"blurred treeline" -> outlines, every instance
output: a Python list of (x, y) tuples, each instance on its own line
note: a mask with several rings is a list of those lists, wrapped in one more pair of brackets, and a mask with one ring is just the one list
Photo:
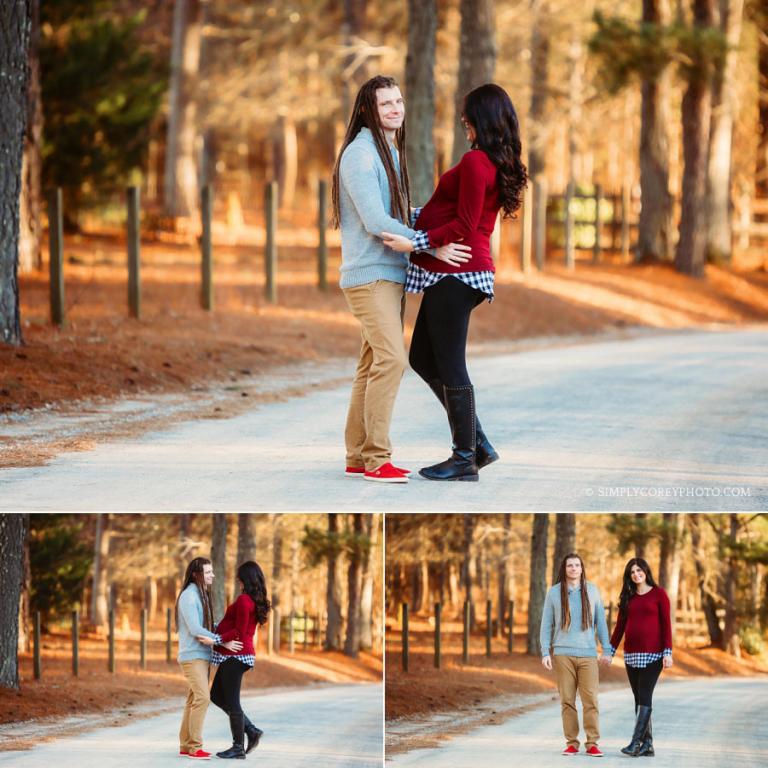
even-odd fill
[(538, 191), (537, 205), (546, 205), (547, 192), (561, 194), (569, 183), (587, 193), (597, 184), (610, 193), (627, 186), (639, 191), (643, 206), (636, 250), (637, 258), (671, 260), (683, 271), (700, 275), (704, 259), (729, 260), (735, 205), (749, 213), (752, 198), (768, 197), (768, 2), (764, 0), (591, 0), (585, 4), (555, 0), (280, 0), (32, 0), (35, 19), (31, 48), (30, 114), (22, 205), (21, 269), (40, 265), (41, 188), (64, 185), (68, 220), (74, 227), (84, 206), (108, 207), (126, 182), (140, 184), (150, 226), (196, 226), (200, 185), (214, 183), (219, 209), (232, 227), (260, 213), (264, 182), (279, 181), (282, 216), (296, 218), (311, 212), (318, 179), (328, 177), (357, 86), (379, 71), (397, 76), (403, 84), (414, 137), (426, 126), (435, 152), (409, 147), (409, 165), (420, 197), (433, 178), (457, 159), (456, 97), (483, 80), (494, 79), (509, 91), (521, 117), (525, 154)]
[(321, 625), (328, 628), (323, 638), (325, 648), (343, 650), (351, 656), (379, 645), (381, 634), (381, 593), (382, 569), (380, 515), (268, 514), (103, 514), (36, 514), (29, 516), (29, 527), (24, 546), (27, 563), (20, 603), (19, 644), (22, 650), (29, 645), (29, 614), (40, 610), (44, 628), (53, 628), (61, 619), (67, 624), (70, 610), (79, 609), (84, 629), (105, 632), (110, 608), (116, 612), (119, 627), (137, 627), (141, 609), (147, 609), (149, 624), (165, 626), (166, 609), (175, 605), (187, 564), (196, 556), (208, 557), (214, 565), (215, 578), (212, 590), (215, 621), (239, 592), (234, 574), (239, 563), (255, 559), (264, 569), (271, 601), (281, 616), (308, 614), (321, 617)]
[(407, 601), (412, 612), (430, 614), (435, 602), (443, 603), (445, 616), (459, 616), (465, 599), (472, 602), (473, 623), (485, 616), (485, 601), (492, 600), (495, 624), (504, 628), (510, 599), (515, 603), (515, 616), (527, 615), (529, 652), (538, 653), (539, 628), (545, 592), (555, 582), (564, 556), (575, 551), (583, 557), (587, 579), (597, 584), (606, 607), (612, 602), (614, 622), (626, 561), (635, 555), (647, 559), (657, 582), (669, 593), (678, 641), (718, 647), (738, 656), (741, 652), (762, 653), (768, 625), (768, 520), (763, 515), (686, 513), (646, 514), (447, 514), (425, 515), (390, 514), (386, 515), (386, 612), (395, 616), (401, 603)]

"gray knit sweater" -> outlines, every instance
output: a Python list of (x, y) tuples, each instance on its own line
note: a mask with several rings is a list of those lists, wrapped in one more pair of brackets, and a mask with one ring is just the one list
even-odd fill
[[(382, 279), (404, 284), (408, 262), (408, 255), (398, 253), (384, 245), (380, 237), (384, 231), (413, 238), (416, 232), (391, 216), (392, 208), (386, 172), (369, 129), (364, 127), (344, 151), (341, 159), (339, 192), (341, 237), (342, 241), (341, 288), (348, 288), (373, 282)], [(395, 167), (399, 170), (399, 159), (395, 148), (391, 147)]]

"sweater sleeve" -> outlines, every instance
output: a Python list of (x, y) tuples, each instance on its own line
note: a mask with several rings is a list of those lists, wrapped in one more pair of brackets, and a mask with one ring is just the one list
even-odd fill
[(593, 617), (594, 624), (601, 647), (603, 656), (611, 655), (611, 644), (609, 640), (608, 631), (605, 615), (605, 611), (601, 596), (599, 592), (597, 592), (595, 601)]
[(208, 630), (202, 625), (200, 613), (199, 609), (200, 607), (198, 598), (185, 590), (180, 597), (178, 605), (179, 609), (179, 618), (187, 627), (190, 633), (194, 636), (201, 635), (219, 642), (221, 641), (221, 636)]
[(445, 224), (428, 231), (430, 245), (437, 247), (453, 242), (459, 242), (468, 236), (476, 229), (484, 207), (486, 190), (488, 183), (488, 173), (483, 154), (481, 150), (474, 150), (466, 153), (462, 158), (458, 166), (459, 174), (459, 191), (456, 217)]
[(617, 621), (610, 639), (610, 643), (613, 655), (617, 651), (623, 637), (627, 620), (626, 609), (619, 609)]
[(349, 195), (364, 227), (369, 234), (379, 238), (383, 232), (403, 235), (411, 240), (416, 232), (388, 214), (384, 207), (376, 169), (376, 161), (371, 152), (364, 148), (351, 144), (345, 150), (340, 163), (340, 181)]
[(670, 602), (667, 594), (665, 590), (659, 587), (659, 596), (658, 600), (659, 614), (659, 620), (661, 632), (661, 637), (663, 644), (663, 649), (672, 649), (672, 634), (671, 619)]
[(547, 590), (542, 615), (540, 630), (540, 644), (542, 657), (551, 655), (554, 604), (551, 595), (551, 590)]

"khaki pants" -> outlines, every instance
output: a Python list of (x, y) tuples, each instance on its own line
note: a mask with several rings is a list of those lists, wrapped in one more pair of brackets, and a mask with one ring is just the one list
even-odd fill
[(584, 730), (586, 735), (586, 748), (596, 745), (600, 738), (598, 701), (599, 671), (597, 658), (553, 655), (553, 661), (561, 704), (561, 709), (564, 735), (568, 745), (579, 748), (579, 723), (576, 705), (576, 696), (577, 690), (582, 703)]
[(209, 661), (197, 659), (191, 661), (179, 662), (188, 686), (188, 691), (179, 736), (181, 750), (185, 752), (194, 752), (202, 748), (202, 737), (203, 723), (210, 700), (208, 684), (209, 674)]
[(389, 434), (392, 412), (402, 376), (407, 366), (407, 358), (403, 338), (403, 317), (405, 304), (404, 285), (386, 280), (379, 280), (372, 283), (345, 289), (344, 294), (350, 309), (361, 325), (362, 345), (353, 384), (345, 431), (346, 461), (348, 466), (358, 467), (365, 466), (366, 470), (371, 471), (391, 460), (392, 449)]

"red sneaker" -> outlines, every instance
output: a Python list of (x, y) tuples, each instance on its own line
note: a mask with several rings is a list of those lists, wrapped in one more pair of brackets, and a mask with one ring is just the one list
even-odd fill
[(187, 756), (192, 759), (207, 760), (211, 759), (211, 754), (201, 749), (196, 750), (198, 751), (193, 752), (189, 752)]
[(391, 463), (388, 462), (383, 464), (375, 470), (364, 472), (364, 479), (377, 482), (390, 483), (408, 483), (408, 477), (401, 471), (393, 466)]
[(589, 756), (598, 757), (602, 757), (604, 754), (599, 748), (596, 744), (587, 748), (585, 754)]
[(188, 757), (188, 751), (180, 748), (179, 755), (180, 757), (184, 757), (184, 758)]
[[(357, 467), (347, 466), (345, 469), (345, 475), (351, 477), (362, 477), (365, 473), (365, 467)], [(410, 475), (412, 471), (408, 469), (397, 467), (393, 468), (404, 475)]]
[(563, 750), (561, 754), (568, 756), (576, 755), (579, 753), (579, 749), (572, 745), (568, 745)]

